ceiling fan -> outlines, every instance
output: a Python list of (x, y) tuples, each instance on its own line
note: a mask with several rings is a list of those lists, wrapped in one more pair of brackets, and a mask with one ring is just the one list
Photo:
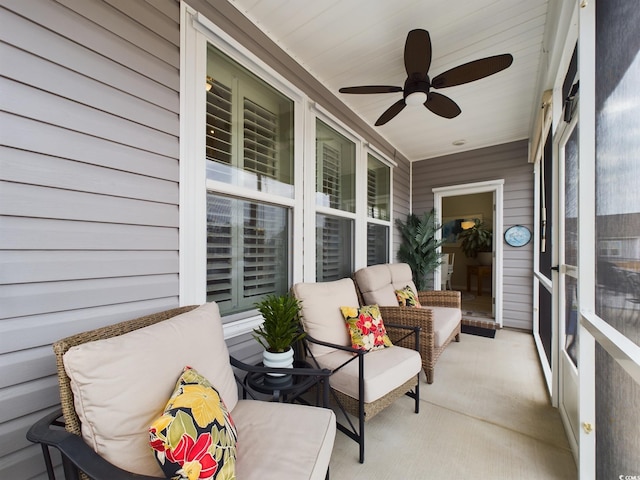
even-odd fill
[(428, 71), (431, 63), (432, 53), (431, 41), (428, 31), (421, 29), (415, 29), (408, 32), (404, 52), (404, 61), (407, 77), (403, 87), (383, 85), (377, 85), (345, 87), (339, 89), (339, 93), (356, 94), (373, 94), (403, 92), (403, 98), (389, 107), (375, 122), (376, 126), (384, 125), (398, 114), (408, 105), (417, 105), (422, 104), (433, 113), (446, 118), (454, 118), (462, 112), (459, 106), (451, 99), (441, 94), (431, 91), (431, 89), (439, 89), (463, 84), (478, 80), (499, 72), (509, 67), (513, 61), (512, 54), (505, 54), (488, 57), (473, 61), (453, 68), (429, 80)]

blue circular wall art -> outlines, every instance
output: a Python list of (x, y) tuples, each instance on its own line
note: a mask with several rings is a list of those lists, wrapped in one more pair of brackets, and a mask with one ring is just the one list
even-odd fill
[(504, 235), (505, 241), (508, 245), (515, 247), (520, 247), (524, 246), (530, 242), (531, 238), (531, 231), (527, 227), (520, 225), (516, 225), (507, 229)]

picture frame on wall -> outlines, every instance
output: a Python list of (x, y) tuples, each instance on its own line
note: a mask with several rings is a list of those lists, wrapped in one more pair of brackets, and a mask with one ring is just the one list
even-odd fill
[(475, 222), (476, 219), (482, 222), (483, 218), (483, 214), (468, 214), (454, 217), (444, 217), (441, 235), (444, 241), (442, 246), (460, 246), (461, 243), (458, 239), (458, 234), (462, 232), (463, 228), (463, 222)]

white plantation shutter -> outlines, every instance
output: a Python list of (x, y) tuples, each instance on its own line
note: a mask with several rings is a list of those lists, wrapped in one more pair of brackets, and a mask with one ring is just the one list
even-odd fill
[(232, 200), (224, 197), (208, 194), (207, 201), (207, 301), (214, 301), (218, 303), (221, 309), (228, 308), (233, 304), (233, 288), (234, 260), (237, 256), (237, 251), (234, 251), (234, 246), (237, 242), (233, 238), (234, 233), (233, 224)]
[[(322, 215), (317, 217), (317, 224), (319, 228), (318, 236), (319, 240), (317, 256), (317, 281), (329, 281), (341, 279), (341, 265), (343, 256), (340, 226), (340, 220), (334, 217)], [(329, 202), (329, 208), (340, 208), (342, 203), (340, 170), (341, 152), (326, 142), (322, 142), (319, 148), (322, 168), (321, 181), (322, 194)]]
[(377, 218), (376, 212), (377, 196), (377, 176), (375, 171), (371, 169), (367, 169), (367, 213), (369, 217), (373, 218)]
[(259, 296), (276, 293), (287, 288), (285, 277), (280, 274), (280, 270), (286, 238), (286, 211), (283, 207), (244, 202), (244, 224), (242, 244), (244, 261), (242, 285), (243, 303), (255, 303)]
[(322, 176), (322, 192), (329, 200), (329, 206), (332, 208), (340, 208), (342, 200), (341, 192), (340, 171), (340, 150), (324, 142), (321, 146)]
[(232, 95), (231, 88), (224, 85), (218, 81), (213, 79), (209, 79), (209, 84), (213, 87), (207, 92), (206, 139), (206, 153), (207, 159), (230, 165), (232, 161)]
[(371, 223), (367, 223), (367, 266), (388, 263), (389, 259), (389, 227), (384, 225), (379, 225)]
[(375, 225), (369, 224), (367, 226), (367, 266), (369, 266), (378, 263), (386, 263), (384, 262), (378, 262), (374, 261), (377, 257), (378, 250), (376, 244), (377, 242)]
[(277, 150), (278, 140), (278, 116), (249, 99), (245, 98), (243, 102), (244, 122), (244, 166), (245, 170), (277, 180), (279, 171)]
[(343, 244), (340, 219), (333, 217), (322, 215), (318, 215), (317, 220), (318, 229), (317, 262), (316, 269), (317, 281), (331, 281), (343, 278), (342, 273)]

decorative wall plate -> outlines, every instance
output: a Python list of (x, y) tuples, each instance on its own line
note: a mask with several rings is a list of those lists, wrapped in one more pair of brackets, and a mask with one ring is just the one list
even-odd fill
[(516, 225), (507, 229), (504, 235), (505, 242), (509, 245), (515, 247), (520, 247), (524, 246), (530, 242), (531, 238), (531, 231), (527, 227), (520, 225)]

